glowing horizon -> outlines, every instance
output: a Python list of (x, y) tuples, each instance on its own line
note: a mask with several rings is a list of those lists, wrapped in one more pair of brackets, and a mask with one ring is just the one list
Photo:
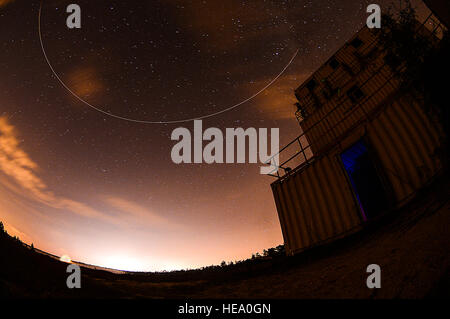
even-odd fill
[[(46, 61), (39, 41), (38, 24), (39, 2), (19, 0), (2, 0), (0, 4), (0, 38), (3, 44), (0, 55), (0, 219), (9, 233), (45, 252), (95, 266), (125, 270), (154, 271), (196, 268), (250, 258), (252, 254), (282, 244), (283, 238), (270, 185), (272, 177), (260, 175), (259, 164), (175, 164), (171, 159), (171, 133), (183, 124), (148, 125), (120, 120), (92, 110), (69, 93), (55, 77)], [(78, 0), (85, 18), (81, 30), (69, 30), (65, 24), (69, 1), (47, 0), (43, 12), (42, 31), (46, 53), (57, 73), (76, 94), (90, 103), (104, 107), (106, 111), (128, 118), (159, 120), (173, 116), (192, 118), (217, 112), (229, 105), (235, 105), (265, 87), (299, 49), (298, 54), (283, 74), (270, 86), (253, 99), (228, 112), (205, 120), (204, 127), (229, 128), (279, 128), (281, 147), (300, 134), (300, 129), (294, 115), (295, 89), (366, 23), (367, 9), (358, 2), (300, 1), (255, 1), (250, 4), (238, 0), (197, 2), (174, 0), (159, 2), (95, 0)]]

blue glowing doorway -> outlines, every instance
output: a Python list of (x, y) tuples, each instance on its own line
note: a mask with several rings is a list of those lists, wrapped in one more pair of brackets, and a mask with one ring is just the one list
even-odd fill
[(361, 212), (364, 221), (372, 218), (378, 215), (388, 207), (388, 202), (385, 190), (381, 180), (377, 172), (376, 167), (370, 155), (366, 144), (361, 140), (353, 145), (345, 151), (340, 156), (349, 179)]

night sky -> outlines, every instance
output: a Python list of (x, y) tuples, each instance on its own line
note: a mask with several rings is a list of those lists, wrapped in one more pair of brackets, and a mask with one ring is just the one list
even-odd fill
[[(170, 155), (174, 142), (170, 138), (172, 130), (180, 126), (193, 129), (193, 122), (170, 124), (145, 124), (113, 118), (91, 108), (70, 94), (56, 79), (44, 57), (39, 40), (38, 25), (39, 0), (0, 0), (0, 217), (9, 232), (40, 249), (87, 263), (130, 270), (153, 270), (190, 268), (250, 257), (252, 253), (281, 244), (283, 240), (270, 185), (273, 178), (259, 174), (259, 164), (173, 164)], [(280, 128), (281, 146), (301, 132), (294, 116), (294, 90), (366, 22), (368, 1), (205, 0), (201, 1), (161, 0), (148, 1), (78, 0), (44, 0), (42, 12), (42, 37), (49, 60), (59, 76), (76, 95), (107, 113), (139, 121), (163, 122), (197, 118), (226, 109), (247, 99), (270, 83), (289, 62), (298, 49), (298, 56), (275, 83), (255, 98), (227, 112), (203, 120), (203, 127)], [(71, 30), (66, 27), (66, 7), (72, 3), (80, 4), (82, 11), (82, 29)], [(383, 7), (389, 1), (377, 1)]]

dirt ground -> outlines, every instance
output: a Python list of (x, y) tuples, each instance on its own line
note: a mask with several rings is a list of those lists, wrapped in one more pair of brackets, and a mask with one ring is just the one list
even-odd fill
[[(418, 194), (417, 198), (400, 210), (390, 212), (382, 219), (351, 236), (326, 246), (316, 248), (292, 257), (283, 257), (279, 260), (265, 260), (242, 271), (219, 269), (212, 272), (193, 272), (157, 274), (119, 275), (91, 269), (82, 269), (82, 289), (69, 290), (65, 286), (65, 265), (46, 256), (27, 255), (7, 258), (0, 259), (0, 295), (8, 297), (109, 298), (275, 298), (436, 298), (449, 298), (450, 232), (450, 189), (447, 182), (440, 182)], [(366, 285), (367, 276), (366, 269), (369, 264), (381, 265), (381, 289), (368, 289)], [(23, 276), (32, 263), (39, 276)]]
[[(438, 190), (432, 189), (418, 197), (423, 196), (400, 211), (390, 212), (398, 215), (381, 222), (362, 232), (329, 247), (320, 248), (320, 252), (305, 253), (305, 256), (298, 256), (285, 267), (276, 267), (254, 277), (217, 283), (204, 281), (176, 283), (146, 283), (129, 280), (109, 284), (118, 289), (128, 287), (135, 292), (135, 296), (164, 298), (171, 297), (167, 294), (170, 290), (176, 297), (211, 298), (399, 298), (448, 297), (448, 292), (450, 256), (449, 252), (450, 242), (450, 197), (446, 188)], [(378, 264), (381, 268), (381, 289), (368, 289), (366, 285), (367, 274), (366, 269), (369, 264)], [(186, 295), (179, 295), (177, 289), (183, 290)]]

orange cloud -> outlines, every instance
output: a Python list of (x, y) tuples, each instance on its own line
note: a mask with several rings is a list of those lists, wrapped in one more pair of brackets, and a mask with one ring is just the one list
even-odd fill
[[(259, 95), (255, 100), (255, 106), (260, 110), (261, 110), (266, 117), (274, 119), (295, 119), (295, 113), (296, 109), (294, 105), (297, 101), (293, 91), (307, 78), (307, 74), (300, 74), (298, 75), (285, 75), (281, 77), (271, 86)], [(246, 87), (250, 93), (256, 87), (263, 87), (271, 80), (268, 79), (258, 81), (250, 87), (246, 85)]]
[(263, 2), (249, 2), (245, 5), (239, 0), (225, 0), (195, 1), (169, 0), (168, 2), (178, 9), (183, 8), (184, 15), (179, 15), (179, 23), (183, 29), (196, 35), (199, 40), (210, 43), (219, 50), (229, 49), (233, 47), (239, 46), (250, 39), (264, 35), (267, 39), (267, 35), (286, 35), (289, 31), (289, 26), (276, 27), (273, 23), (273, 16), (283, 16), (283, 12), (275, 5)]
[(5, 221), (3, 221), (5, 229), (6, 229), (9, 235), (18, 237), (21, 241), (29, 243), (33, 243), (33, 239), (25, 233)]
[(144, 223), (153, 227), (160, 228), (182, 229), (185, 226), (178, 224), (174, 223), (166, 218), (152, 212), (148, 209), (137, 204), (129, 201), (122, 198), (116, 197), (105, 197), (104, 201), (112, 207), (120, 211), (124, 222), (135, 223), (135, 224)]
[(10, 125), (5, 117), (0, 117), (0, 168), (3, 173), (13, 179), (20, 188), (27, 193), (33, 199), (39, 202), (55, 208), (68, 209), (74, 213), (88, 217), (92, 217), (102, 219), (109, 219), (107, 215), (103, 214), (92, 209), (81, 203), (76, 202), (66, 198), (57, 196), (52, 192), (48, 188), (44, 181), (38, 176), (39, 167), (29, 156), (26, 152), (22, 150), (14, 127)]
[(171, 222), (131, 202), (118, 198), (109, 198), (104, 201), (112, 207), (120, 211), (118, 215), (107, 214), (80, 202), (56, 194), (49, 190), (47, 185), (38, 175), (39, 167), (21, 147), (15, 127), (8, 123), (6, 117), (0, 117), (0, 171), (16, 183), (4, 182), (2, 185), (15, 193), (53, 208), (70, 212), (83, 217), (96, 219), (105, 222), (120, 226), (140, 225), (143, 223), (149, 227), (170, 226)]
[(90, 98), (94, 97), (103, 91), (104, 86), (101, 80), (101, 78), (96, 69), (92, 67), (84, 67), (73, 70), (68, 76), (68, 85), (75, 94), (82, 98)]
[(0, 117), (0, 167), (3, 172), (11, 177), (13, 177), (16, 182), (24, 188), (34, 194), (42, 194), (44, 198), (48, 198), (49, 194), (45, 194), (45, 184), (37, 177), (35, 172), (38, 168), (37, 164), (31, 160), (31, 159), (19, 146), (19, 141), (16, 135), (15, 128), (9, 124), (5, 117)]
[(0, 0), (0, 7), (6, 6), (8, 4), (13, 2), (15, 0)]

